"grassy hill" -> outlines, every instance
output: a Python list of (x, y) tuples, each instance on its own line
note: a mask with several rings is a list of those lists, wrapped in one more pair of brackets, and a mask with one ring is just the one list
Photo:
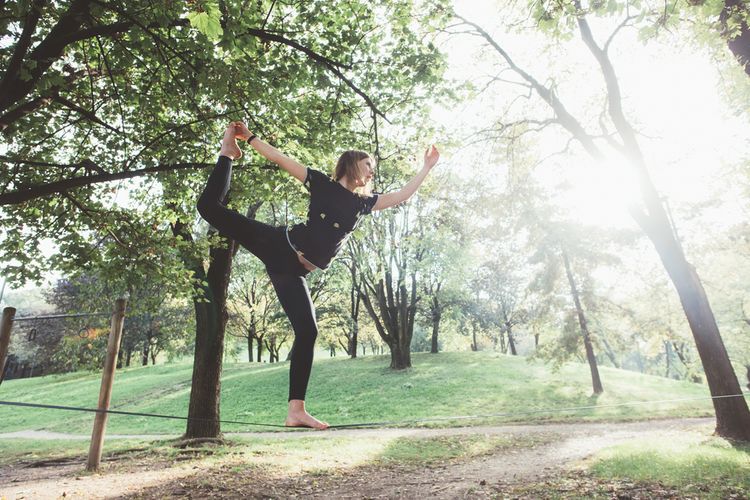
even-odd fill
[[(604, 367), (600, 367), (605, 393), (592, 398), (588, 365), (569, 363), (556, 373), (547, 365), (522, 358), (486, 352), (438, 353), (417, 353), (413, 355), (413, 369), (396, 373), (388, 369), (388, 356), (371, 356), (356, 359), (330, 358), (316, 360), (307, 398), (308, 410), (332, 424), (390, 421), (406, 421), (424, 418), (540, 411), (535, 413), (478, 419), (460, 419), (440, 421), (430, 425), (472, 425), (514, 421), (528, 423), (565, 420), (638, 419), (678, 416), (708, 416), (713, 414), (710, 400), (612, 406), (626, 402), (708, 397), (708, 387), (700, 385)], [(274, 364), (229, 363), (225, 365), (222, 380), (222, 419), (281, 424), (285, 416), (288, 384), (288, 363)], [(158, 366), (129, 368), (117, 371), (111, 409), (185, 416), (187, 412), (192, 366), (188, 364), (167, 364)], [(0, 385), (0, 400), (89, 407), (96, 407), (101, 374), (86, 372), (69, 374), (8, 381)], [(92, 428), (93, 413), (0, 406), (0, 432), (35, 430), (88, 434)], [(184, 431), (185, 421), (113, 415), (109, 420), (107, 433), (179, 434)], [(268, 428), (226, 424), (221, 428), (226, 432), (264, 430)], [(545, 412), (579, 406), (597, 406), (586, 410)]]

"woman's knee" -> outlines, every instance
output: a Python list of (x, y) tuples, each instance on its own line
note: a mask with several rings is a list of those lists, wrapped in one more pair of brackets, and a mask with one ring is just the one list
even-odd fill
[(314, 324), (310, 329), (309, 337), (312, 338), (313, 342), (315, 341), (315, 340), (318, 336), (318, 330), (317, 325)]
[(204, 220), (211, 222), (216, 220), (224, 208), (218, 201), (208, 196), (207, 197), (204, 192), (198, 200), (197, 205), (197, 210)]
[(211, 203), (207, 196), (206, 197), (204, 192), (199, 198), (197, 202), (197, 209), (200, 215), (205, 219), (211, 214)]
[(314, 344), (316, 339), (318, 335), (318, 330), (317, 326), (314, 322), (313, 324), (299, 325), (295, 328), (295, 342), (300, 343), (309, 343), (310, 345)]

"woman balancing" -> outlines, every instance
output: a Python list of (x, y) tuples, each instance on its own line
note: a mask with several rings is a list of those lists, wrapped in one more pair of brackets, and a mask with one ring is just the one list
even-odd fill
[[(295, 336), (291, 354), (288, 414), (285, 426), (325, 429), (329, 426), (307, 413), (304, 402), (313, 359), (314, 344), (318, 333), (314, 309), (305, 278), (312, 270), (326, 269), (362, 216), (374, 210), (382, 210), (404, 202), (414, 194), (439, 158), (439, 153), (433, 145), (425, 152), (423, 169), (399, 191), (383, 194), (370, 194), (370, 184), (373, 174), (374, 161), (368, 154), (360, 151), (345, 151), (339, 159), (332, 178), (317, 170), (305, 167), (252, 134), (243, 122), (232, 122), (225, 131), (218, 161), (198, 202), (198, 210), (202, 217), (222, 234), (238, 242), (263, 262), (280, 302), (292, 325)], [(291, 227), (274, 227), (248, 218), (221, 205), (230, 185), (232, 161), (241, 157), (242, 153), (236, 142), (237, 138), (247, 141), (258, 153), (284, 170), (304, 184), (311, 194), (307, 222)]]

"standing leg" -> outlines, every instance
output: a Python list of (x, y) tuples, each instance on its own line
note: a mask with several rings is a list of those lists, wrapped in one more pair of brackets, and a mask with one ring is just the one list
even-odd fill
[(289, 412), (286, 422), (286, 426), (299, 426), (326, 429), (329, 425), (320, 421), (311, 416), (305, 411), (304, 402), (312, 365), (315, 341), (318, 333), (315, 316), (314, 306), (304, 277), (291, 274), (269, 272), (272, 283), (282, 306), (290, 320), (295, 336), (292, 351), (290, 370), (289, 399)]

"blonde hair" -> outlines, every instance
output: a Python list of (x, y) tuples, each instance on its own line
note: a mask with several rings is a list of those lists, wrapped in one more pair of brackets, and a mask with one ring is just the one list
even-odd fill
[[(375, 161), (367, 152), (356, 150), (347, 150), (341, 154), (337, 162), (334, 174), (334, 180), (338, 181), (345, 177), (353, 182), (362, 179), (366, 177), (364, 169), (358, 164), (361, 160), (370, 158), (373, 168), (375, 167)], [(371, 195), (371, 186), (369, 182), (367, 184), (357, 189), (361, 195)]]

